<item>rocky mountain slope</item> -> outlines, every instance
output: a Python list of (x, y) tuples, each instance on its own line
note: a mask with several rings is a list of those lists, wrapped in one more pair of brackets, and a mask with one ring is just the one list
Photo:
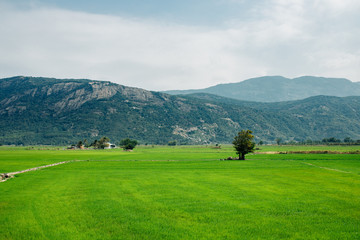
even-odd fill
[(105, 136), (109, 137), (115, 143), (126, 137), (134, 138), (145, 144), (164, 144), (175, 139), (178, 143), (189, 144), (220, 143), (230, 143), (238, 130), (245, 129), (250, 129), (254, 131), (257, 140), (272, 141), (279, 137), (285, 140), (291, 140), (320, 139), (326, 137), (335, 137), (339, 138), (350, 137), (356, 140), (360, 138), (359, 112), (360, 106), (359, 97), (349, 98), (316, 97), (301, 101), (271, 104), (239, 101), (211, 95), (197, 96), (176, 96), (123, 86), (109, 82), (100, 81), (22, 77), (0, 79), (0, 144), (67, 144), (76, 142), (85, 138), (89, 141)]
[(265, 77), (253, 78), (237, 83), (222, 84), (203, 89), (180, 91), (182, 90), (166, 91), (166, 93), (175, 95), (180, 94), (203, 93), (208, 93), (235, 99), (241, 100), (263, 102), (277, 102), (303, 99), (314, 96), (322, 95), (343, 97), (350, 96), (360, 96), (360, 84), (346, 79), (336, 78), (328, 78), (307, 76), (291, 79), (286, 78), (279, 76), (267, 76)]

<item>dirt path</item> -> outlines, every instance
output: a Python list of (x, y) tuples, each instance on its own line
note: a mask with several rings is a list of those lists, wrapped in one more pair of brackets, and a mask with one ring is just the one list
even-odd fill
[(71, 161), (65, 161), (52, 164), (36, 167), (24, 170), (13, 172), (8, 173), (4, 173), (0, 174), (0, 182), (4, 182), (8, 180), (9, 178), (13, 178), (14, 176), (14, 175), (27, 172), (32, 171), (38, 170), (44, 168), (55, 166), (67, 163), (76, 161), (80, 161), (78, 160), (73, 160)]

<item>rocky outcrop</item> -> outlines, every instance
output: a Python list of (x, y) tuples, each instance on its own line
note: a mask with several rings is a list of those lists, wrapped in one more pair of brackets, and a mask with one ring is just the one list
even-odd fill
[[(62, 90), (68, 92), (61, 100), (55, 103), (54, 108), (57, 112), (62, 111), (74, 110), (77, 109), (87, 102), (93, 100), (105, 99), (110, 98), (119, 92), (120, 86), (108, 83), (109, 82), (91, 82), (78, 86), (73, 86), (72, 90), (66, 90), (66, 88)], [(47, 91), (53, 92), (54, 90), (51, 88)], [(72, 83), (76, 85), (76, 83)], [(56, 87), (55, 91), (57, 91)]]
[[(12, 114), (26, 110), (27, 106), (23, 104), (30, 98), (43, 99), (43, 105), (47, 105), (49, 110), (50, 109), (57, 113), (75, 110), (79, 108), (86, 103), (93, 100), (109, 99), (115, 95), (118, 94), (122, 95), (124, 99), (135, 102), (142, 105), (151, 102), (152, 104), (161, 105), (164, 100), (166, 101), (167, 95), (159, 93), (156, 96), (153, 92), (137, 88), (127, 87), (109, 82), (102, 81), (80, 80), (64, 80), (40, 78), (22, 77), (16, 77), (9, 79), (4, 79), (0, 82), (0, 86), (5, 88), (2, 89), (4, 98), (0, 100), (0, 114)], [(22, 80), (30, 85), (22, 91), (19, 91), (19, 86)], [(12, 94), (8, 94), (8, 92), (15, 89), (16, 93)], [(47, 84), (43, 84), (45, 80)]]

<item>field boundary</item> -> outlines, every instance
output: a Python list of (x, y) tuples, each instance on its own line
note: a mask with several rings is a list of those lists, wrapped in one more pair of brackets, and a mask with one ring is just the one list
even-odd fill
[(320, 150), (313, 150), (311, 151), (275, 151), (257, 152), (253, 153), (256, 154), (360, 154), (360, 152), (359, 150), (353, 151), (338, 151)]
[(338, 172), (351, 174), (352, 172), (345, 171), (337, 169), (330, 168), (326, 167), (318, 166), (310, 163), (304, 162), (300, 162), (302, 163), (310, 166), (317, 167), (323, 169), (334, 171)]
[(71, 162), (80, 161), (82, 160), (72, 160), (68, 161), (64, 161), (56, 163), (46, 165), (32, 168), (24, 170), (13, 172), (5, 173), (1, 173), (0, 176), (0, 182), (4, 182), (11, 178), (15, 177), (13, 176), (15, 175), (27, 172), (34, 171), (41, 169), (55, 166), (68, 163)]

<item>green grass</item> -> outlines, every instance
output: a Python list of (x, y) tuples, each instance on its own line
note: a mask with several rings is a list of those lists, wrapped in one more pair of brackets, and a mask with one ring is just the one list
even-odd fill
[(196, 160), (217, 160), (229, 156), (235, 156), (232, 147), (228, 146), (222, 149), (216, 149), (204, 146), (181, 146), (177, 147), (157, 146), (142, 146), (137, 148), (132, 152), (126, 152), (121, 149), (107, 150), (62, 150), (65, 148), (59, 148), (60, 150), (50, 148), (43, 150), (37, 150), (42, 148), (35, 148), (27, 151), (28, 147), (0, 147), (0, 173), (5, 172), (9, 172), (21, 170), (43, 165), (69, 160), (99, 160), (103, 161), (110, 160), (140, 160), (179, 160), (183, 161)]
[(1, 239), (360, 239), (360, 155), (308, 154), (248, 155), (249, 161), (219, 161), (218, 159), (236, 155), (230, 146), (225, 146), (220, 150), (207, 147), (157, 147), (137, 147), (134, 152), (124, 152), (119, 150), (103, 151), (74, 151), (50, 150), (0, 149), (0, 169), (18, 170), (53, 162), (78, 159), (87, 161), (70, 163), (23, 174), (0, 184), (0, 233)]

